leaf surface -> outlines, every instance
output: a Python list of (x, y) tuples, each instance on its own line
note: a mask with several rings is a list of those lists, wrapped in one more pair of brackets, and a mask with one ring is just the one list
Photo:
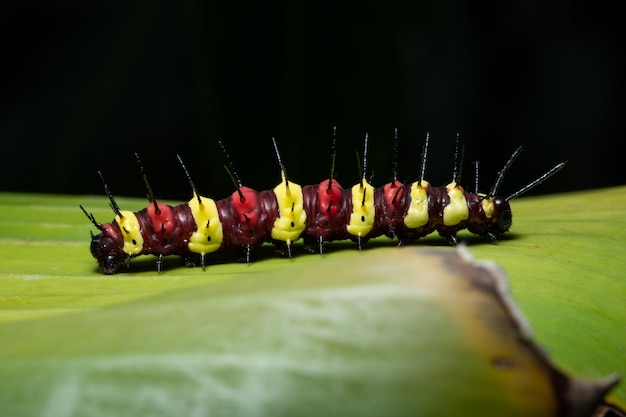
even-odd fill
[[(459, 410), (435, 407), (473, 404), (488, 415), (492, 407), (504, 407), (514, 413), (537, 404), (519, 403), (518, 394), (502, 394), (516, 385), (513, 371), (533, 369), (534, 381), (547, 376), (542, 359), (527, 349), (527, 359), (509, 360), (516, 337), (503, 338), (507, 349), (491, 351), (490, 335), (477, 330), (486, 320), (468, 313), (478, 303), (486, 315), (484, 293), (457, 285), (441, 286), (441, 280), (424, 265), (440, 260), (415, 261), (413, 249), (380, 248), (394, 243), (383, 239), (368, 243), (368, 249), (360, 253), (350, 244), (329, 244), (327, 256), (298, 255), (293, 259), (279, 258), (263, 247), (252, 264), (232, 263), (229, 255), (217, 255), (207, 270), (183, 268), (169, 259), (162, 274), (154, 272), (154, 258), (133, 261), (129, 271), (113, 276), (100, 276), (88, 252), (89, 224), (77, 206), (82, 203), (101, 221), (112, 217), (101, 197), (36, 196), (0, 193), (0, 286), (0, 340), (11, 340), (0, 349), (3, 404), (13, 404), (24, 416), (36, 409), (51, 409), (66, 403), (64, 415), (90, 415), (83, 409), (85, 401), (101, 411), (115, 403), (138, 412), (129, 415), (154, 415), (155, 410), (202, 410), (201, 393), (210, 388), (222, 392), (211, 398), (226, 407), (251, 396), (258, 409), (289, 413), (297, 403), (318, 405), (324, 397), (329, 411), (345, 413), (345, 399), (364, 399), (362, 411), (374, 415), (392, 402), (430, 410)], [(513, 201), (514, 231), (495, 246), (464, 234), (475, 257), (495, 259), (509, 273), (514, 296), (533, 325), (536, 337), (561, 367), (579, 376), (598, 378), (616, 371), (626, 376), (624, 324), (626, 320), (623, 242), (626, 232), (626, 187)], [(538, 402), (549, 410), (559, 402), (548, 395), (546, 383), (536, 385)], [(450, 253), (437, 236), (430, 236), (417, 246), (436, 246), (435, 253)], [(145, 202), (119, 198), (122, 208), (139, 209)], [(626, 396), (621, 385), (608, 397), (623, 404)], [(279, 392), (288, 388), (294, 402), (278, 401)], [(454, 401), (442, 401), (453, 393), (466, 393)], [(263, 391), (263, 385), (281, 387)], [(478, 378), (474, 385), (463, 378)], [(312, 409), (298, 414), (318, 414)]]

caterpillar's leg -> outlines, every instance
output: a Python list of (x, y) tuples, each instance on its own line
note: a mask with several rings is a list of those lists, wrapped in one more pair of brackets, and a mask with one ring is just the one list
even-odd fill
[(459, 242), (459, 239), (456, 234), (456, 231), (452, 231), (454, 232), (448, 234), (445, 236), (444, 237), (446, 241), (446, 243), (450, 245), (451, 246), (457, 246)]
[(324, 241), (322, 236), (319, 236), (317, 240), (313, 239), (305, 239), (304, 244), (304, 248), (307, 252), (312, 253), (319, 253), (320, 255), (324, 254)]
[(292, 247), (291, 242), (284, 242), (278, 241), (280, 242), (275, 242), (275, 252), (279, 253), (281, 255), (286, 256), (289, 258), (293, 257), (292, 256)]
[(497, 243), (499, 237), (498, 234), (491, 232), (486, 232), (485, 234), (490, 240), (493, 244)]
[(112, 275), (116, 273), (119, 265), (125, 260), (121, 259), (112, 256), (107, 257), (99, 260), (99, 271), (104, 274), (108, 275)]
[(181, 260), (185, 267), (192, 268), (192, 267), (196, 267), (199, 263), (200, 262), (204, 269), (204, 257), (203, 255), (200, 259), (200, 255), (193, 253), (189, 253), (187, 254), (181, 255)]
[(252, 245), (248, 244), (242, 247), (243, 251), (242, 256), (238, 258), (238, 261), (241, 262), (246, 263), (250, 263), (251, 261)]
[(162, 269), (163, 263), (163, 254), (159, 254), (157, 258), (156, 265), (157, 272), (160, 273)]

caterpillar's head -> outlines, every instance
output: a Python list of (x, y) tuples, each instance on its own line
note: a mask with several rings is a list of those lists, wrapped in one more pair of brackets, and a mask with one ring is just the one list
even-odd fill
[(510, 228), (512, 224), (512, 212), (508, 200), (500, 197), (493, 198), (495, 218), (495, 222), (491, 226), (491, 232), (497, 235), (507, 232)]
[(101, 233), (95, 235), (91, 232), (91, 240), (90, 249), (92, 256), (98, 261), (100, 273), (109, 274), (113, 274), (117, 271), (117, 267), (128, 257), (123, 250), (123, 239), (118, 227), (110, 223), (101, 224), (96, 221), (93, 215), (89, 213), (80, 205), (81, 209), (91, 222)]
[[(512, 223), (512, 214), (509, 201), (525, 193), (562, 169), (566, 162), (561, 162), (537, 178), (515, 192), (505, 198), (497, 197), (489, 197), (494, 206), (494, 212), (493, 221), (485, 232), (494, 241), (497, 236), (508, 231)], [(487, 196), (495, 196), (503, 179), (505, 174), (508, 170), (523, 148), (520, 145), (513, 153), (502, 169), (499, 172), (496, 180)], [(478, 163), (475, 164), (477, 169), (476, 178), (478, 178)]]
[(489, 237), (494, 244), (498, 239), (498, 237), (510, 229), (512, 222), (512, 212), (508, 200), (500, 197), (490, 197), (478, 194), (470, 194), (476, 204), (470, 204), (473, 215), (467, 227), (470, 232), (480, 235)]
[(113, 231), (112, 225), (107, 223), (102, 225), (102, 233), (95, 235), (91, 232), (91, 239), (90, 250), (92, 255), (98, 262), (100, 272), (108, 275), (115, 274), (119, 265), (122, 263), (127, 256), (122, 250), (123, 244), (116, 239), (116, 235)]

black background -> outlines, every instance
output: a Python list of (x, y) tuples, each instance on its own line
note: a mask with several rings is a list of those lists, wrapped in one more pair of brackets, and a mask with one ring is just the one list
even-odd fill
[(180, 152), (202, 194), (220, 199), (233, 190), (217, 140), (225, 141), (244, 184), (260, 189), (272, 188), (280, 179), (270, 137), (276, 136), (290, 179), (303, 184), (317, 183), (328, 175), (332, 126), (337, 125), (338, 155), (336, 176), (346, 188), (359, 180), (355, 152), (361, 150), (365, 131), (370, 134), (369, 170), (377, 187), (390, 179), (393, 128), (400, 131), (400, 179), (413, 180), (417, 177), (422, 142), (427, 131), (431, 133), (431, 153), (426, 178), (438, 186), (450, 180), (456, 132), (467, 141), (464, 183), (473, 190), (473, 174), (469, 161), (481, 159), (483, 191), (487, 189), (513, 148), (523, 143), (525, 149), (502, 186), (502, 194), (511, 193), (560, 161), (569, 160), (565, 170), (534, 190), (536, 194), (593, 188), (626, 183), (622, 163), (625, 70), (622, 14), (609, 2), (515, 0), (504, 2), (441, 1), (394, 3), (284, 2), (226, 3), (148, 1), (92, 8), (64, 2), (25, 2), (0, 14), (2, 61), (2, 90), (0, 94), (0, 190), (12, 191), (101, 194), (102, 188), (96, 173), (100, 168), (115, 195), (145, 195), (145, 191), (133, 153), (139, 152), (157, 196), (185, 200), (191, 193), (174, 155)]

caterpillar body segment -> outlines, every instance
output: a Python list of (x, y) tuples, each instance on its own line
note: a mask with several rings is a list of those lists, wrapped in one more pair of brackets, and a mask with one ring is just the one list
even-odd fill
[(119, 215), (116, 216), (115, 221), (117, 223), (124, 241), (123, 251), (129, 255), (138, 255), (142, 253), (143, 249), (143, 238), (138, 218), (132, 211), (121, 211)]
[(349, 234), (361, 239), (367, 238), (374, 227), (376, 209), (374, 195), (375, 188), (363, 179), (359, 184), (354, 185), (351, 189), (351, 197), (352, 208), (346, 229)]
[(302, 235), (304, 243), (305, 249), (312, 253), (320, 252), (320, 254), (324, 252), (324, 242), (328, 242), (343, 239), (347, 232), (346, 227), (348, 223), (348, 218), (349, 212), (346, 205), (351, 204), (351, 193), (345, 189), (334, 179), (330, 180), (326, 180), (317, 185), (302, 186), (304, 200), (303, 207), (307, 215), (306, 227)]
[(259, 191), (243, 186), (240, 191), (244, 197), (240, 196), (239, 192), (235, 192), (225, 199), (216, 201), (220, 220), (225, 233), (221, 249), (227, 251), (247, 250), (260, 245), (267, 240), (278, 214), (278, 205), (273, 191)]
[(375, 190), (374, 191), (374, 201), (380, 201), (379, 208), (375, 213), (376, 218), (374, 223), (377, 229), (374, 233), (380, 235), (384, 235), (390, 238), (396, 238), (397, 232), (401, 227), (400, 223), (403, 222), (404, 217), (402, 214), (406, 209), (405, 198), (406, 190), (402, 183), (395, 180)]
[[(366, 181), (364, 171), (360, 182), (349, 188), (344, 188), (333, 177), (333, 167), (328, 178), (318, 184), (301, 186), (288, 179), (278, 153), (282, 180), (273, 190), (259, 191), (241, 185), (231, 162), (229, 172), (237, 188), (229, 197), (218, 200), (200, 196), (179, 156), (180, 161), (192, 187), (193, 195), (188, 202), (173, 206), (156, 202), (149, 187), (150, 204), (146, 208), (135, 213), (119, 209), (103, 179), (104, 187), (116, 216), (111, 223), (100, 224), (81, 206), (84, 213), (100, 233), (95, 236), (92, 232), (91, 253), (98, 262), (99, 270), (105, 274), (114, 274), (122, 264), (137, 256), (151, 254), (157, 256), (157, 271), (161, 270), (163, 256), (179, 255), (187, 266), (205, 265), (207, 255), (216, 252), (241, 252), (243, 261), (250, 262), (253, 249), (265, 243), (273, 243), (291, 256), (293, 243), (301, 239), (309, 252), (324, 253), (324, 243), (339, 240), (353, 240), (359, 248), (370, 239), (381, 236), (397, 239), (400, 244), (409, 244), (430, 233), (437, 232), (450, 244), (457, 244), (457, 232), (464, 229), (495, 242), (500, 235), (508, 231), (512, 223), (512, 214), (508, 198), (466, 191), (457, 183), (460, 179), (460, 161), (455, 161), (453, 181), (446, 186), (432, 186), (423, 178), (428, 141), (427, 137), (422, 158), (420, 177), (417, 181), (405, 184), (396, 179), (396, 167), (392, 182), (376, 188)], [(529, 184), (534, 186), (562, 168), (563, 162)], [(366, 153), (363, 160), (364, 169), (366, 165)], [(502, 179), (500, 175), (497, 180), (497, 187)], [(520, 154), (518, 148), (512, 158)], [(517, 192), (510, 195), (515, 197), (522, 193)], [(509, 168), (510, 160), (504, 167)], [(148, 188), (147, 177), (143, 174)], [(523, 192), (531, 188), (525, 186)]]
[(409, 229), (416, 229), (427, 224), (429, 219), (429, 211), (428, 192), (430, 188), (430, 185), (427, 181), (421, 180), (413, 183), (410, 188), (409, 194), (410, 202), (406, 214), (403, 219), (404, 225)]
[(278, 218), (274, 221), (271, 233), (272, 240), (283, 241), (289, 246), (292, 242), (298, 240), (306, 227), (306, 212), (303, 208), (303, 194), (301, 185), (290, 182), (284, 177), (282, 182), (274, 188), (274, 193), (279, 207)]
[(220, 249), (224, 237), (222, 223), (220, 220), (217, 207), (214, 200), (204, 197), (194, 195), (194, 196), (187, 204), (190, 209), (195, 222), (195, 229), (189, 239), (188, 247), (190, 252), (199, 254), (202, 256)]

